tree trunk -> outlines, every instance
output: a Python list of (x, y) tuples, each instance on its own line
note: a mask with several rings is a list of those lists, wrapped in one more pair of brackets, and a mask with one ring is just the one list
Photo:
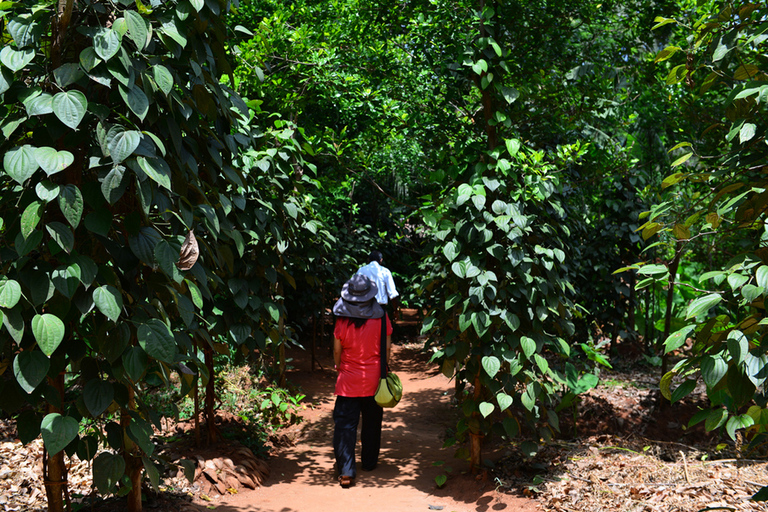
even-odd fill
[[(49, 512), (63, 512), (65, 509), (65, 499), (66, 501), (66, 509), (69, 510), (69, 498), (67, 486), (67, 471), (64, 458), (64, 450), (49, 456), (44, 464), (44, 483), (47, 499)], [(64, 398), (64, 374), (60, 373), (55, 379), (50, 379), (51, 384), (59, 394), (60, 397)], [(49, 404), (47, 410), (49, 414), (62, 412), (60, 408), (53, 405)]]
[(217, 433), (215, 423), (215, 375), (214, 366), (213, 349), (209, 344), (205, 344), (204, 351), (205, 363), (209, 373), (209, 379), (206, 386), (205, 403), (204, 407), (205, 411), (206, 425), (206, 441), (209, 445), (217, 443)]
[[(664, 330), (663, 335), (660, 341), (662, 345), (670, 334), (672, 310), (673, 303), (676, 277), (682, 252), (682, 242), (678, 241), (676, 247), (675, 257), (669, 267), (669, 284), (667, 292), (665, 314)], [(666, 353), (662, 353), (662, 376), (666, 374), (668, 370), (668, 357)]]
[[(472, 432), (470, 427), (470, 468), (473, 473), (475, 473), (481, 468), (482, 458), (481, 442), (482, 440), (482, 432)], [(474, 378), (474, 387), (473, 398), (476, 404), (478, 403), (482, 395), (479, 374)], [(478, 427), (482, 418), (478, 411), (474, 411), (472, 415), (477, 421)]]
[[(121, 412), (121, 425), (123, 432), (123, 456), (125, 463), (125, 474), (128, 476), (131, 483), (131, 488), (126, 498), (127, 502), (126, 504), (128, 512), (142, 512), (141, 480), (142, 462), (140, 457), (136, 456), (137, 447), (127, 434), (130, 424), (131, 417), (128, 410), (123, 409)], [(135, 409), (135, 402), (133, 389), (129, 388), (129, 406), (131, 410)]]

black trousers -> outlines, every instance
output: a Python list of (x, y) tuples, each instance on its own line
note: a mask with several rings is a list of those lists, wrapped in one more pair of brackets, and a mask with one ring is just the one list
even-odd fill
[(375, 401), (374, 397), (349, 397), (337, 396), (333, 413), (333, 417), (335, 425), (333, 440), (333, 445), (337, 468), (340, 475), (356, 477), (355, 447), (357, 436), (357, 429), (360, 418), (362, 415), (361, 438), (362, 447), (361, 454), (361, 461), (363, 470), (371, 470), (376, 467), (380, 450), (383, 410)]

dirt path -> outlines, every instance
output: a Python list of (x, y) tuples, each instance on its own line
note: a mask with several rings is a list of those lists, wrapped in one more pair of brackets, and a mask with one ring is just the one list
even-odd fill
[[(335, 377), (330, 356), (318, 357), (323, 368), (311, 372), (307, 353), (297, 355), (287, 379), (302, 388), (312, 406), (303, 411), (304, 421), (294, 430), (295, 444), (276, 453), (269, 460), (271, 475), (261, 488), (225, 498), (208, 504), (220, 512), (326, 512), (330, 510), (364, 512), (394, 512), (440, 510), (447, 512), (498, 511), (534, 512), (538, 509), (533, 501), (496, 492), (493, 482), (466, 473), (466, 463), (453, 458), (454, 448), (442, 448), (444, 432), (453, 420), (450, 405), (451, 382), (427, 364), (425, 356), (410, 346), (394, 346), (393, 370), (397, 372), (404, 384), (404, 398), (397, 407), (385, 411), (379, 467), (371, 472), (358, 471), (356, 484), (348, 489), (342, 489), (335, 480), (331, 442), (333, 429), (332, 412), (334, 400), (333, 389)], [(442, 489), (437, 488), (434, 478), (440, 474), (448, 474), (448, 481)]]

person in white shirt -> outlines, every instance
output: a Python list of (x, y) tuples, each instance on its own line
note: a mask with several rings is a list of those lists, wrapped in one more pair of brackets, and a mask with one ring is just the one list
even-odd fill
[(375, 250), (370, 253), (368, 260), (369, 264), (360, 267), (356, 273), (364, 275), (370, 278), (377, 286), (378, 291), (376, 297), (377, 302), (384, 306), (391, 302), (395, 312), (395, 316), (397, 319), (397, 305), (399, 294), (397, 290), (390, 270), (382, 265), (383, 261), (383, 256), (381, 252)]

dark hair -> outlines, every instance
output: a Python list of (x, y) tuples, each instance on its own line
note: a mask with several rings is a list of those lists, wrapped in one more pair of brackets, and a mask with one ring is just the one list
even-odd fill
[(369, 263), (374, 261), (379, 262), (383, 261), (383, 256), (381, 252), (379, 251), (375, 250), (370, 253), (368, 257), (368, 261)]
[(349, 319), (355, 327), (356, 328), (360, 328), (364, 326), (365, 324), (369, 319), (366, 318), (348, 317)]

